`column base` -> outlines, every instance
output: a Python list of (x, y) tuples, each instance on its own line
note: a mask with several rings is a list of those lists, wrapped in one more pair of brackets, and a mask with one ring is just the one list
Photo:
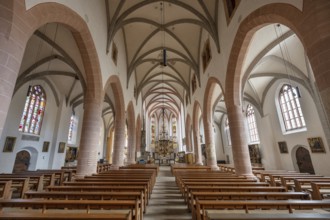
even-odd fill
[(201, 162), (196, 162), (195, 165), (203, 165), (203, 163)]
[(247, 178), (248, 179), (259, 180), (255, 175), (251, 174), (238, 174), (234, 173), (238, 176), (243, 176)]

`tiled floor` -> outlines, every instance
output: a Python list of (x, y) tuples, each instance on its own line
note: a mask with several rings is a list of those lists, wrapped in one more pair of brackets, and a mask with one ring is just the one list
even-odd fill
[(151, 198), (147, 207), (147, 212), (144, 216), (144, 220), (182, 220), (191, 219), (191, 213), (189, 213), (183, 199), (175, 182), (175, 178), (172, 175), (169, 166), (160, 166), (160, 171), (158, 175), (157, 180), (152, 193)]

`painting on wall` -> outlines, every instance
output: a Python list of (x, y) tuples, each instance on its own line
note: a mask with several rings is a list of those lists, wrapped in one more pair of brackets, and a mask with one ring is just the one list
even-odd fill
[(254, 164), (261, 164), (261, 155), (260, 153), (258, 144), (254, 144), (252, 145), (248, 145), (249, 152), (250, 156), (251, 163)]
[(16, 137), (7, 136), (5, 142), (4, 149), (3, 147), (3, 152), (13, 152), (13, 151), (15, 144), (16, 141)]
[(280, 141), (279, 143), (278, 141), (278, 145), (279, 147), (280, 153), (288, 153), (288, 149), (287, 144), (285, 141)]
[(66, 145), (66, 143), (64, 142), (60, 142), (59, 144), (58, 153), (64, 153)]
[(311, 149), (312, 153), (325, 153), (325, 150), (322, 139), (321, 137), (311, 137), (313, 138), (308, 138), (308, 142)]
[(48, 152), (49, 148), (49, 146), (50, 142), (46, 141), (44, 141), (42, 149), (42, 152)]

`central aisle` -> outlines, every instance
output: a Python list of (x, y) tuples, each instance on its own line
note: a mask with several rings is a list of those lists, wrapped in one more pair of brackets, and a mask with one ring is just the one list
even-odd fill
[(178, 187), (175, 182), (175, 178), (171, 175), (170, 166), (160, 166), (160, 171), (157, 178), (153, 191), (151, 195), (151, 198), (147, 207), (147, 212), (144, 216), (144, 220), (180, 220), (191, 219), (191, 213), (188, 212), (187, 205), (185, 204)]

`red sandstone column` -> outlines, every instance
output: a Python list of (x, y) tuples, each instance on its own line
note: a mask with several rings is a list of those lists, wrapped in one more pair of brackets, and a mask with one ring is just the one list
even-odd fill
[(125, 134), (125, 114), (116, 113), (115, 118), (115, 126), (114, 143), (114, 147), (112, 157), (112, 165), (110, 169), (115, 170), (119, 169), (119, 167), (124, 165), (124, 154)]
[(26, 23), (22, 22), (22, 20), (17, 18), (15, 19), (16, 25), (13, 24), (13, 17), (19, 17), (19, 15), (13, 15), (13, 1), (1, 1), (0, 4), (0, 72), (0, 136), (1, 136), (11, 101), (17, 77), (21, 64), (27, 40), (29, 39), (29, 28)]
[(199, 165), (203, 165), (202, 164), (201, 149), (200, 136), (199, 128), (198, 127), (193, 129), (194, 135), (193, 133), (194, 137), (194, 144), (195, 160), (195, 164)]
[(135, 164), (136, 162), (135, 156), (136, 150), (136, 135), (135, 130), (134, 117), (130, 126), (129, 124), (128, 135), (128, 153), (127, 164)]
[(112, 161), (112, 155), (113, 141), (114, 131), (112, 127), (109, 132), (109, 137), (107, 139), (107, 149), (106, 158), (107, 160), (111, 165)]
[(241, 107), (231, 105), (229, 108), (227, 108), (229, 124), (232, 143), (232, 149), (234, 164), (236, 175), (240, 175), (254, 177), (252, 170), (248, 148), (247, 133), (245, 127), (245, 119), (243, 115)]
[(98, 149), (99, 145), (100, 132), (102, 107), (100, 101), (96, 100), (92, 98), (85, 97), (84, 108), (84, 112), (82, 129), (77, 166), (77, 172), (76, 177), (81, 178), (87, 175), (90, 175), (97, 172)]
[[(205, 137), (205, 142), (207, 161), (207, 166), (210, 166), (212, 170), (219, 170), (219, 168), (217, 165), (216, 155), (215, 148), (214, 139), (212, 122), (207, 120), (205, 115), (205, 117), (203, 118)], [(212, 118), (211, 116), (210, 118)]]
[(186, 151), (191, 151), (192, 147), (191, 146), (191, 137), (190, 132), (191, 134), (189, 126), (186, 126)]

